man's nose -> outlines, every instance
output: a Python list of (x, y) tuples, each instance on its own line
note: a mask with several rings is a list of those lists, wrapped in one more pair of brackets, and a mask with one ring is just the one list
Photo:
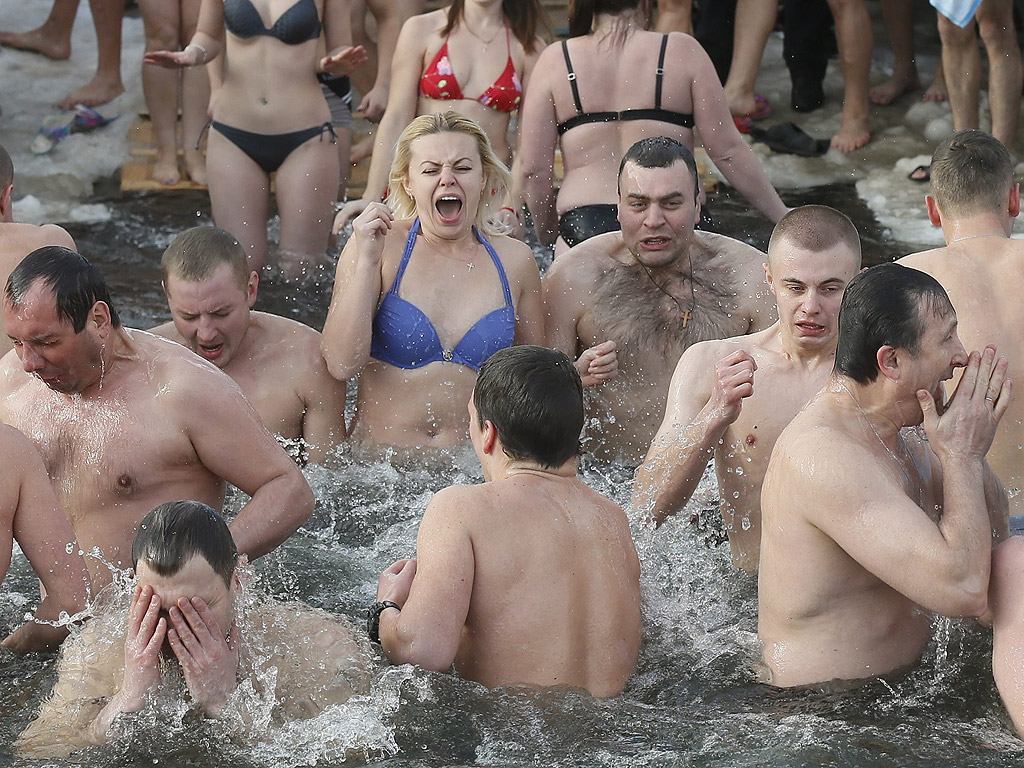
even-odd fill
[(23, 370), (29, 374), (42, 369), (45, 363), (42, 357), (29, 346), (23, 346), (21, 358)]

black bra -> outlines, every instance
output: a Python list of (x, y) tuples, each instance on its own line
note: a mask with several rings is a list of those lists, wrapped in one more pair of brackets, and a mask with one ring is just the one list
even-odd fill
[(558, 124), (557, 129), (559, 135), (577, 126), (589, 123), (603, 123), (619, 121), (646, 120), (654, 120), (673, 124), (692, 129), (694, 123), (692, 114), (675, 112), (661, 108), (661, 98), (664, 73), (664, 63), (668, 39), (668, 34), (663, 36), (656, 75), (655, 100), (655, 108), (629, 109), (620, 111), (584, 112), (580, 98), (576, 81), (577, 77), (573, 69), (568, 50), (566, 40), (561, 43), (577, 114)]
[(321, 25), (314, 0), (298, 0), (280, 16), (271, 28), (266, 28), (258, 12), (250, 0), (224, 0), (224, 18), (225, 28), (235, 36), (245, 39), (260, 35), (273, 37), (288, 45), (297, 45), (320, 37)]

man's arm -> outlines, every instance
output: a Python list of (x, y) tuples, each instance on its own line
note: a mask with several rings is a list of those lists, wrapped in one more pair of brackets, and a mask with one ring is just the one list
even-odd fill
[(636, 472), (632, 505), (637, 514), (652, 517), (658, 526), (685, 506), (698, 484), (710, 459), (729, 427), (739, 417), (743, 399), (752, 395), (756, 363), (746, 351), (738, 348), (716, 362), (712, 373), (711, 361), (724, 350), (719, 342), (706, 342), (689, 347), (680, 359), (671, 381), (665, 417), (642, 464)]
[[(948, 616), (980, 616), (986, 611), (992, 544), (989, 510), (985, 493), (985, 456), (1010, 397), (1010, 386), (1004, 386), (1006, 359), (994, 360), (995, 350), (989, 346), (982, 356), (972, 352), (959, 388), (943, 414), (938, 416), (932, 396), (923, 390), (918, 393), (930, 446), (941, 461), (943, 513), (937, 525), (906, 492), (899, 473), (859, 446), (844, 446), (844, 461), (834, 460), (835, 442), (803, 443), (798, 471), (792, 472), (792, 496), (802, 498), (807, 491), (800, 486), (812, 481), (818, 488), (810, 498), (832, 498), (843, 503), (810, 505), (807, 513), (810, 520), (867, 570), (926, 609)], [(994, 393), (992, 402), (986, 399), (990, 391)], [(826, 456), (831, 460), (819, 461), (818, 456)]]
[(1001, 544), (993, 553), (992, 578), (989, 600), (993, 615), (993, 647), (992, 670), (997, 689), (1019, 735), (1024, 735), (1024, 595), (1019, 588), (1024, 576), (1024, 537), (1014, 537)]
[(212, 368), (188, 365), (188, 369), (178, 373), (185, 385), (178, 388), (177, 417), (181, 420), (201, 462), (212, 473), (242, 490), (252, 497), (229, 525), (239, 553), (254, 559), (274, 549), (289, 537), (312, 513), (314, 502), (312, 491), (299, 469), (265, 427), (236, 384), (225, 374)]
[[(3, 427), (3, 447), (0, 452), (8, 479), (18, 478), (16, 496), (10, 500), (15, 506), (2, 534), (5, 542), (6, 562), (10, 561), (11, 533), (18, 542), (43, 586), (45, 597), (35, 612), (34, 619), (55, 623), (63, 611), (72, 616), (85, 608), (89, 578), (87, 570), (70, 524), (60, 507), (41, 458), (30, 441), (15, 430)], [(67, 627), (58, 627), (29, 620), (2, 641), (5, 647), (18, 652), (51, 650), (59, 646), (68, 633)]]
[(424, 6), (424, 0), (368, 0), (367, 4), (376, 22), (378, 32), (377, 51), (377, 73), (372, 89), (365, 95), (356, 110), (374, 123), (380, 120), (386, 109), (391, 77), (391, 66), (400, 31), (405, 21), (412, 16), (422, 13)]
[(317, 341), (310, 353), (309, 371), (304, 379), (305, 390), (302, 394), (304, 409), (302, 431), (307, 462), (323, 465), (328, 457), (347, 436), (345, 418), (346, 382), (335, 379), (328, 371), (319, 347), (320, 334), (316, 334)]
[(416, 664), (433, 671), (447, 671), (455, 660), (463, 628), (469, 611), (475, 570), (474, 553), (465, 512), (480, 500), (469, 486), (453, 486), (436, 494), (426, 509), (418, 532), (416, 560), (397, 563), (401, 570), (388, 569), (380, 578), (377, 601), (389, 600), (401, 606), (401, 611), (387, 610), (381, 614), (379, 632), (382, 648), (392, 662)]

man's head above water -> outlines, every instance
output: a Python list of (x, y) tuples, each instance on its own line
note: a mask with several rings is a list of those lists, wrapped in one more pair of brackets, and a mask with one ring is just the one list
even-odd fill
[(107, 338), (122, 325), (112, 302), (106, 283), (100, 271), (77, 252), (63, 246), (47, 246), (33, 251), (12, 271), (5, 288), (3, 311), (7, 333), (26, 372), (37, 376), (53, 390), (64, 393), (82, 392), (101, 378), (103, 369), (102, 352)]

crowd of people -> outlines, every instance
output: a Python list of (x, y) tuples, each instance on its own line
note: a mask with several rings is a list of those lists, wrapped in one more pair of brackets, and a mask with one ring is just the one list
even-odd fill
[[(203, 0), (180, 51), (149, 49), (145, 66), (192, 67), (223, 57), (206, 162), (215, 224), (181, 232), (163, 252), (162, 283), (172, 321), (148, 331), (124, 327), (104, 278), (61, 227), (17, 224), (12, 213), (13, 162), (0, 146), (0, 266), (3, 329), (12, 348), (0, 361), (0, 450), (10, 469), (0, 481), (0, 563), (6, 571), (16, 539), (43, 584), (45, 599), (3, 643), (19, 651), (54, 649), (83, 611), (95, 613), (62, 647), (54, 694), (17, 743), (25, 755), (59, 754), (116, 737), (119, 718), (146, 708), (169, 686), (209, 718), (246, 709), (242, 684), (276, 661), (253, 647), (278, 647), (277, 632), (310, 645), (308, 674), (281, 682), (281, 707), (288, 717), (310, 716), (372, 684), (368, 646), (346, 621), (305, 608), (244, 601), (236, 566), (276, 548), (308, 520), (316, 500), (300, 466), (337, 461), (341, 445), (357, 460), (450, 463), (455, 447), (471, 444), (485, 481), (440, 489), (422, 514), (415, 553), (383, 570), (366, 632), (390, 660), (497, 685), (571, 686), (605, 698), (623, 691), (643, 646), (641, 567), (629, 525), (661, 526), (683, 510), (712, 459), (733, 563), (758, 578), (759, 680), (782, 688), (895, 675), (916, 664), (931, 635), (931, 615), (977, 618), (994, 629), (994, 678), (1015, 726), (1024, 723), (1021, 577), (1024, 549), (1009, 533), (1009, 515), (1021, 512), (1023, 405), (1012, 386), (1024, 349), (1014, 275), (1024, 278), (1019, 245), (1009, 237), (1021, 203), (1009, 153), (999, 135), (960, 129), (934, 153), (926, 215), (944, 234), (946, 246), (862, 271), (860, 236), (846, 214), (824, 205), (785, 206), (741, 136), (713, 59), (687, 34), (654, 32), (647, 0), (582, 0), (570, 3), (570, 40), (542, 47), (538, 1), (455, 0), (449, 8), (416, 16), (416, 2), (396, 35), (394, 17), (381, 9), (378, 58), (393, 50), (390, 71), (378, 73), (359, 109), (381, 115), (366, 196), (338, 210), (334, 230), (350, 222), (323, 331), (253, 309), (268, 262), (301, 270), (323, 258), (339, 176), (334, 126), (345, 121), (320, 86), (341, 99), (366, 54), (344, 0)], [(692, 151), (695, 130), (726, 176), (775, 226), (766, 253), (714, 230)], [(867, 130), (854, 102), (869, 98), (855, 52), (863, 2), (832, 3), (849, 99), (835, 146), (849, 150)], [(578, 477), (581, 444), (592, 458), (637, 469), (629, 514)], [(269, 258), (264, 227), (272, 173), (283, 217), (279, 255)], [(545, 276), (520, 234), (528, 211), (541, 242), (556, 245)], [(129, 568), (138, 580), (129, 600), (109, 606), (96, 595)], [(250, 498), (229, 523), (220, 516), (228, 483)], [(548, 169), (559, 143), (566, 174), (556, 197)], [(261, 634), (238, 617), (289, 615)], [(738, 24), (733, 66), (750, 54)], [(355, 387), (355, 413), (345, 419), (348, 387)], [(510, 143), (511, 113), (523, 113)], [(291, 456), (274, 436), (300, 446)]]

